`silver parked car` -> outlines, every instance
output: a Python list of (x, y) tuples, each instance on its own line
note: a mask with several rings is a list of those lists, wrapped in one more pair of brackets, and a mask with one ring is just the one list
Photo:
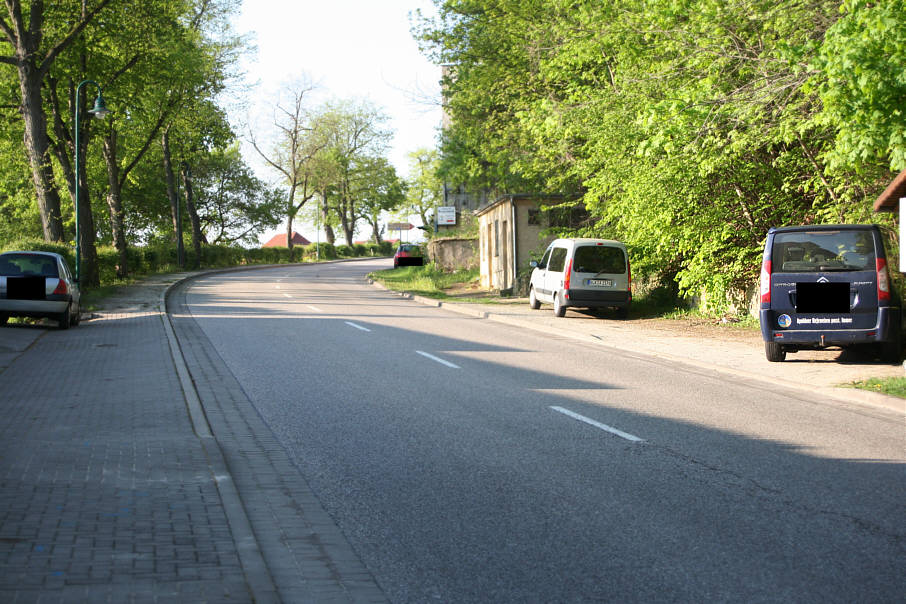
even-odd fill
[(49, 318), (58, 322), (60, 330), (78, 324), (80, 315), (80, 290), (69, 269), (64, 258), (56, 253), (33, 251), (11, 251), (0, 254), (0, 325), (5, 324), (9, 317), (22, 317)]

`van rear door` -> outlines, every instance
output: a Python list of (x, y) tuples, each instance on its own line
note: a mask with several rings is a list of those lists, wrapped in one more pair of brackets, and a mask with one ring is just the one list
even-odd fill
[(880, 240), (871, 229), (807, 230), (778, 232), (774, 235), (771, 253), (772, 272), (771, 279), (771, 308), (775, 324), (771, 327), (801, 331), (817, 331), (859, 329), (870, 329), (878, 324), (877, 262)]

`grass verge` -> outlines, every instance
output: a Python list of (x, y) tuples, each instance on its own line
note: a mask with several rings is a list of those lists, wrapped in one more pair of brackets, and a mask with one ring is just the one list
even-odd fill
[(870, 378), (866, 380), (854, 382), (847, 386), (855, 388), (871, 391), (902, 398), (906, 398), (906, 377), (896, 377), (894, 378)]
[(445, 290), (459, 284), (472, 283), (478, 279), (478, 269), (460, 270), (453, 272), (445, 272), (430, 264), (422, 266), (409, 266), (372, 272), (369, 276), (386, 287), (395, 291), (404, 292), (442, 300), (455, 300), (463, 302), (491, 303), (500, 301), (499, 297), (491, 295), (476, 297), (472, 296), (467, 299), (449, 295)]

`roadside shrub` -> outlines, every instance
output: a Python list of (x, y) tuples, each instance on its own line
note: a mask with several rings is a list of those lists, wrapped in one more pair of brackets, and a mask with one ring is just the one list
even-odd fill
[(359, 257), (369, 255), (369, 248), (364, 244), (354, 244), (352, 247), (354, 256)]
[(116, 249), (111, 246), (98, 246), (96, 250), (97, 252), (98, 272), (100, 283), (105, 284), (116, 282), (117, 267), (119, 263), (119, 255)]
[(338, 257), (345, 258), (351, 257), (354, 255), (354, 251), (352, 247), (346, 244), (341, 244), (343, 245), (336, 246), (336, 250)]
[[(332, 244), (324, 242), (319, 243), (313, 243), (305, 246), (305, 257), (313, 261), (319, 255), (321, 260), (332, 260), (338, 258), (336, 247)], [(320, 254), (318, 254), (318, 249), (320, 249)]]
[(41, 251), (57, 253), (66, 258), (68, 264), (73, 268), (75, 257), (75, 251), (74, 246), (60, 243), (48, 243), (41, 239), (22, 238), (24, 239), (13, 240), (2, 247), (0, 251), (14, 251), (18, 250), (25, 251)]

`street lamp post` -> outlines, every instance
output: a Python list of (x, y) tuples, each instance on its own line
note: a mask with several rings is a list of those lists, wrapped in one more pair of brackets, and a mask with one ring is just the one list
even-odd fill
[[(182, 231), (181, 210), (179, 186), (179, 176), (176, 177), (176, 226), (177, 248), (177, 264), (181, 270), (185, 264), (185, 255)], [(181, 161), (179, 167), (183, 170), (189, 169), (186, 161)]]
[(75, 187), (74, 205), (75, 213), (75, 281), (80, 283), (80, 265), (81, 255), (80, 250), (81, 246), (79, 192), (80, 194), (80, 130), (79, 126), (80, 106), (80, 93), (83, 86), (87, 84), (93, 84), (98, 90), (94, 107), (88, 112), (99, 118), (103, 118), (110, 112), (105, 106), (100, 85), (91, 80), (82, 80), (76, 90), (74, 116), (74, 136), (75, 146), (74, 153), (75, 173), (74, 177)]

